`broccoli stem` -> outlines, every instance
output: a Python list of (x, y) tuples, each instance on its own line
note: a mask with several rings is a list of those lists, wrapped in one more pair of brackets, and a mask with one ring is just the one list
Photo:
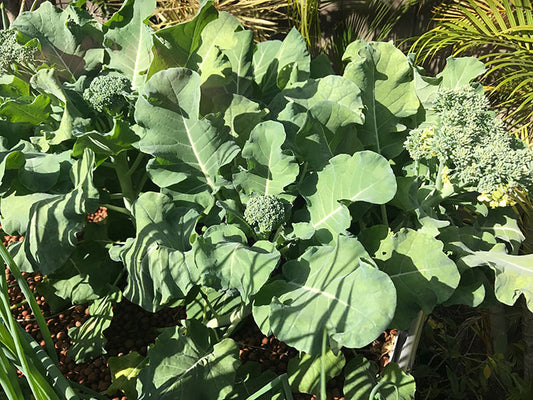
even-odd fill
[(9, 26), (8, 20), (6, 14), (3, 2), (1, 3), (0, 4), (0, 10), (2, 21), (2, 26), (4, 30), (7, 30)]
[(141, 152), (139, 152), (131, 167), (128, 171), (128, 175), (131, 176), (137, 169), (143, 160), (144, 158), (144, 154)]
[(115, 169), (119, 182), (122, 191), (124, 204), (127, 210), (131, 212), (132, 210), (132, 205), (135, 199), (135, 193), (129, 172), (130, 168), (129, 167), (127, 156), (127, 152), (123, 151), (114, 157), (114, 165)]
[[(131, 212), (128, 210), (122, 207), (120, 207), (110, 204), (102, 204), (102, 206), (110, 210), (121, 213), (126, 215), (131, 216)], [(122, 199), (122, 196), (121, 197)]]
[(387, 226), (389, 225), (388, 221), (388, 217), (386, 209), (386, 205), (382, 203), (381, 208), (382, 220), (383, 224)]
[(440, 191), (441, 191), (443, 186), (442, 175), (444, 170), (445, 164), (446, 163), (442, 160), (440, 160), (437, 175), (435, 185), (437, 190)]

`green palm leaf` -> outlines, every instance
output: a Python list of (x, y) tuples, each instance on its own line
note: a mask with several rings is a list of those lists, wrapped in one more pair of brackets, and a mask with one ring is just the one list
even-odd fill
[(463, 55), (475, 55), (487, 65), (488, 71), (484, 77), (485, 83), (497, 100), (500, 109), (507, 122), (512, 126), (533, 126), (533, 110), (530, 106), (533, 99), (533, 7), (531, 0), (456, 0), (448, 4), (436, 8), (434, 20), (437, 22), (437, 26), (419, 37), (412, 46), (412, 50), (418, 52), (418, 60), (425, 60), (445, 49), (451, 49), (454, 56)]

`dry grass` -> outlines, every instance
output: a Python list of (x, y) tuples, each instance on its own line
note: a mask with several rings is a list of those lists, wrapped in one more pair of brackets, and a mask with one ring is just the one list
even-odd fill
[[(214, 6), (220, 11), (224, 11), (230, 13), (239, 19), (245, 28), (253, 30), (257, 40), (264, 40), (276, 33), (282, 33), (287, 30), (287, 0), (214, 0)], [(157, 7), (152, 21), (154, 29), (161, 29), (165, 27), (190, 20), (195, 16), (199, 8), (199, 4), (197, 0), (164, 0), (157, 2)]]

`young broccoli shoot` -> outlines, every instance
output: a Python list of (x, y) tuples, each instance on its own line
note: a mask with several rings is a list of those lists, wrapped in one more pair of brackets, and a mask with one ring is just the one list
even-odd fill
[(35, 48), (30, 46), (24, 46), (17, 41), (18, 32), (13, 29), (8, 29), (6, 30), (0, 30), (0, 73), (4, 73), (13, 71), (31, 64), (35, 61)]
[(89, 86), (83, 93), (83, 97), (96, 111), (101, 112), (106, 111), (112, 114), (119, 114), (128, 103), (126, 97), (131, 91), (131, 83), (126, 77), (119, 75), (110, 74), (98, 76), (92, 80)]
[(251, 198), (248, 202), (244, 214), (244, 218), (255, 230), (259, 237), (266, 238), (274, 231), (281, 226), (285, 219), (285, 209), (283, 204), (280, 199), (273, 195), (260, 195)]
[(486, 201), (492, 206), (504, 206), (511, 203), (509, 194), (513, 188), (529, 189), (533, 188), (533, 153), (524, 142), (506, 132), (502, 123), (489, 108), (488, 102), (484, 95), (471, 87), (451, 90), (440, 90), (434, 103), (437, 119), (435, 123), (412, 131), (405, 142), (405, 146), (414, 160), (429, 160), (436, 158), (446, 169), (446, 178), (459, 187), (479, 192), (481, 200)]

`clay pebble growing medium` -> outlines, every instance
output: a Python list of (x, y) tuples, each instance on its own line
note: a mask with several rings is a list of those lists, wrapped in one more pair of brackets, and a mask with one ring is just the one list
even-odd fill
[[(86, 386), (95, 391), (102, 392), (106, 391), (112, 382), (108, 362), (109, 357), (127, 354), (134, 351), (146, 356), (148, 346), (153, 343), (159, 333), (157, 329), (178, 325), (186, 316), (186, 311), (183, 307), (167, 308), (155, 313), (151, 313), (125, 299), (115, 305), (113, 319), (108, 329), (104, 333), (107, 341), (105, 354), (89, 362), (77, 364), (66, 354), (72, 342), (68, 334), (70, 328), (82, 325), (89, 317), (87, 305), (73, 305), (58, 313), (52, 314), (44, 297), (35, 290), (44, 277), (39, 273), (23, 273), (47, 322), (59, 359), (61, 372), (70, 380)], [(239, 357), (242, 362), (252, 361), (259, 362), (264, 370), (270, 370), (278, 374), (286, 373), (289, 360), (298, 354), (297, 350), (289, 346), (272, 336), (268, 337), (262, 334), (252, 318), (248, 318), (234, 334), (233, 338), (239, 345)], [(21, 325), (43, 348), (45, 343), (30, 309), (14, 277), (6, 268), (9, 295), (15, 317)], [(382, 369), (388, 361), (388, 353), (392, 347), (396, 332), (394, 330), (385, 332), (371, 344), (359, 351), (368, 358), (378, 363)], [(327, 400), (344, 400), (342, 391), (343, 381), (341, 376), (327, 382)], [(107, 210), (101, 207), (96, 213), (88, 215), (88, 223), (97, 223), (106, 218)], [(24, 237), (5, 235), (2, 240), (6, 246), (15, 241), (22, 241)], [(312, 400), (318, 397), (307, 394), (295, 393), (295, 400)], [(126, 396), (119, 392), (110, 397), (113, 400), (127, 400)], [(345, 356), (350, 357), (350, 352), (346, 352)]]

